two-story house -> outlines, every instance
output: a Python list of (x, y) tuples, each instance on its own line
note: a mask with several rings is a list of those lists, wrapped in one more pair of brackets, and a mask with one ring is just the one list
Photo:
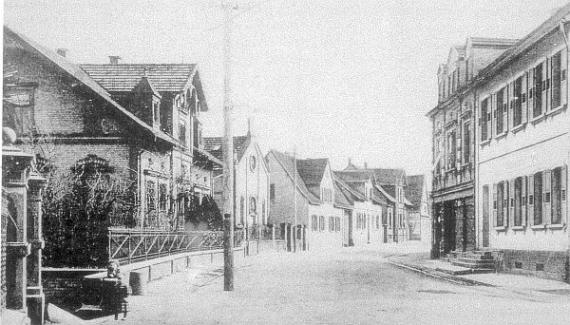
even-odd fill
[(438, 105), (427, 114), (432, 123), (432, 138), (433, 142), (432, 159), (432, 228), (433, 233), (432, 256), (437, 257), (455, 250), (464, 251), (475, 247), (474, 185), (474, 159), (475, 155), (474, 140), (474, 109), (477, 96), (469, 86), (479, 71), (515, 43), (515, 40), (471, 37), (467, 39), (464, 45), (454, 46), (450, 49), (446, 63), (440, 65), (438, 69)]
[(306, 227), (306, 239), (308, 249), (316, 250), (342, 246), (342, 228), (345, 209), (335, 206), (335, 186), (332, 173), (328, 159), (299, 159), (272, 149), (266, 156), (270, 172), (270, 200), (271, 204), (269, 222), (273, 224), (287, 223), (294, 225), (302, 225)]
[(375, 186), (373, 173), (359, 173), (340, 171), (335, 171), (334, 176), (339, 188), (353, 203), (352, 214), (346, 221), (345, 233), (347, 231), (348, 246), (362, 246), (366, 244), (376, 244), (383, 243), (385, 239), (383, 220), (386, 220), (388, 211), (391, 207), (389, 200), (381, 194), (379, 190)]
[[(111, 174), (121, 181), (121, 186), (128, 192), (127, 199), (134, 199), (134, 208), (109, 217), (108, 224), (114, 228), (158, 228), (170, 231), (184, 227), (184, 214), (180, 213), (179, 199), (186, 193), (194, 194), (200, 192), (211, 195), (211, 170), (214, 163), (222, 164), (217, 159), (191, 143), (200, 139), (199, 130), (191, 137), (198, 112), (207, 108), (196, 65), (126, 65), (116, 64), (80, 67), (66, 59), (64, 51), (51, 51), (23, 35), (4, 27), (4, 90), (3, 125), (14, 129), (19, 137), (17, 145), (34, 154), (41, 168), (48, 180), (48, 187), (54, 187), (74, 171), (94, 170), (107, 175)], [(99, 260), (103, 267), (110, 256), (102, 256)]]
[[(269, 168), (260, 148), (253, 135), (249, 132), (244, 136), (238, 136), (234, 137), (234, 149), (235, 153), (234, 170), (234, 214), (236, 217), (234, 221), (236, 225), (248, 228), (252, 226), (267, 225), (267, 220), (269, 213), (270, 200), (269, 196), (270, 178)], [(220, 160), (223, 160), (222, 145), (222, 137), (206, 137), (204, 140), (204, 148)], [(220, 207), (222, 203), (222, 178), (223, 176), (221, 168), (214, 171), (214, 197)]]
[(504, 269), (516, 272), (531, 273), (539, 276), (569, 281), (568, 264), (570, 241), (568, 226), (568, 165), (570, 161), (570, 116), (568, 112), (568, 42), (570, 5), (566, 5), (482, 70), (476, 80), (477, 102), (476, 118), (479, 133), (476, 138), (477, 158), (476, 187), (478, 219), (478, 247), (483, 248), (502, 251)]

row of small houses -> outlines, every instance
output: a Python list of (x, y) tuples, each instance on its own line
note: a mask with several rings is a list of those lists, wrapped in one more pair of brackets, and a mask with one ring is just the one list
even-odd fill
[[(76, 64), (67, 59), (65, 49), (48, 49), (8, 27), (4, 27), (3, 86), (2, 267), (2, 310), (43, 309), (44, 297), (42, 275), (46, 267), (102, 268), (111, 259), (134, 263), (186, 250), (194, 245), (219, 245), (219, 241), (202, 230), (221, 229), (221, 218), (217, 206), (221, 206), (221, 138), (202, 137), (201, 114), (209, 109), (196, 64), (124, 64), (114, 55), (107, 64)], [(422, 221), (427, 218), (427, 195), (423, 176), (406, 176), (403, 170), (357, 168), (351, 164), (343, 171), (332, 171), (328, 159), (300, 159), (275, 151), (263, 154), (249, 129), (246, 136), (235, 137), (234, 194), (233, 201), (236, 230), (269, 227), (295, 226), (295, 239), (309, 249), (405, 241), (419, 238)]]

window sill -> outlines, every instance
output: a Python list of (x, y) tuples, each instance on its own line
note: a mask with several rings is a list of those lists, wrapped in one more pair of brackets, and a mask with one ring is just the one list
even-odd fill
[(567, 226), (564, 224), (550, 224), (552, 225), (548, 225), (547, 228), (554, 230), (560, 230), (565, 228)]
[(529, 227), (533, 230), (544, 230), (546, 229), (546, 225), (542, 224), (543, 225), (536, 225)]
[(487, 140), (483, 141), (480, 143), (481, 148), (482, 147), (486, 145), (489, 145), (490, 143), (490, 139)]
[(536, 124), (540, 122), (544, 119), (546, 115), (544, 113), (540, 115), (536, 117), (534, 117), (531, 121), (531, 123)]
[(505, 231), (506, 231), (506, 227), (504, 226), (498, 226), (494, 227), (494, 230), (498, 232)]
[(507, 131), (503, 131), (502, 133), (496, 135), (495, 138), (497, 140), (498, 140), (506, 136), (507, 135)]
[(566, 104), (559, 106), (545, 113), (546, 116), (553, 116), (558, 114), (567, 108), (567, 104)]
[(526, 230), (526, 226), (513, 226), (511, 229), (514, 231), (522, 231)]
[(522, 123), (514, 127), (513, 128), (511, 131), (513, 134), (516, 133), (525, 128), (526, 124), (526, 122), (522, 122)]

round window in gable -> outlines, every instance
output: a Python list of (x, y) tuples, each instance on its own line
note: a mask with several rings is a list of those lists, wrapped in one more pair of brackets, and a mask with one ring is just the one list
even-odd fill
[(256, 167), (257, 161), (256, 163), (256, 158), (255, 156), (251, 156), (250, 159), (250, 167), (251, 171), (254, 171)]

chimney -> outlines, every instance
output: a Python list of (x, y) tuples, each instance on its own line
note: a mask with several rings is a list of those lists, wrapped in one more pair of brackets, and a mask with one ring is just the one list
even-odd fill
[(111, 65), (115, 65), (119, 64), (119, 60), (122, 58), (119, 56), (109, 56), (109, 61)]
[(63, 57), (66, 57), (66, 55), (68, 51), (68, 49), (62, 48), (57, 48), (56, 51), (57, 54)]
[(367, 162), (364, 162), (364, 169), (368, 169), (368, 167)]

